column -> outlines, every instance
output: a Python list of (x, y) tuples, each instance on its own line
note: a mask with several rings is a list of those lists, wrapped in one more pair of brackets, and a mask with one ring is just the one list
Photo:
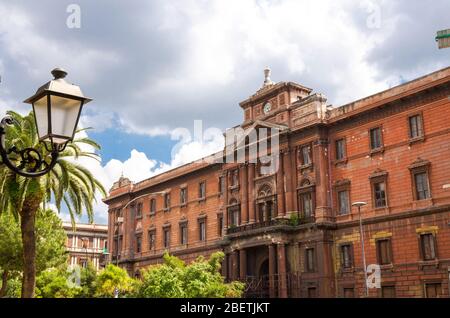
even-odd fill
[(276, 260), (275, 245), (271, 244), (268, 246), (269, 254), (269, 297), (271, 298), (275, 298), (276, 296), (275, 282), (276, 268)]
[(240, 275), (239, 275), (241, 280), (245, 280), (245, 279), (247, 275), (247, 254), (245, 249), (240, 249), (239, 252), (239, 263), (240, 261), (239, 267)]
[(227, 205), (228, 207), (228, 173), (226, 170), (223, 176), (225, 181), (224, 182), (224, 188), (226, 189), (223, 189), (224, 193), (223, 192), (224, 203), (223, 201), (224, 211), (223, 210), (224, 225), (225, 229), (228, 229), (229, 225), (229, 221), (228, 210)]
[(239, 263), (238, 265), (238, 260), (239, 254), (238, 256), (239, 251), (237, 250), (236, 250), (232, 252), (232, 263), (231, 278), (233, 281), (238, 279), (239, 273), (238, 274), (238, 269)]
[(241, 201), (241, 219), (243, 224), (247, 224), (249, 220), (248, 207), (248, 190), (247, 186), (248, 182), (247, 167), (246, 163), (240, 167), (240, 181)]
[(293, 204), (293, 196), (292, 177), (294, 173), (293, 169), (292, 169), (290, 153), (289, 149), (286, 150), (286, 151), (282, 153), (283, 157), (284, 183), (285, 181), (285, 196), (286, 208), (286, 212), (292, 212), (294, 211)]
[(276, 174), (277, 190), (277, 216), (282, 217), (286, 216), (285, 215), (285, 198), (284, 193), (285, 189), (284, 185), (283, 166), (283, 161), (281, 156), (280, 153), (277, 157), (278, 163), (278, 169)]
[(314, 164), (315, 174), (319, 176), (316, 180), (316, 203), (315, 216), (317, 222), (323, 221), (330, 220), (331, 216), (331, 210), (329, 196), (329, 182), (328, 177), (329, 173), (328, 160), (328, 143), (327, 139), (320, 139), (314, 143), (314, 149), (315, 153), (314, 158), (316, 161)]
[(248, 168), (248, 201), (249, 219), (249, 223), (254, 223), (256, 222), (255, 203), (254, 186), (255, 170), (255, 164), (251, 163), (249, 163)]
[(285, 244), (281, 243), (277, 245), (278, 263), (278, 288), (279, 292), (278, 294), (280, 298), (287, 298), (288, 293), (287, 292), (287, 287), (286, 266), (286, 257)]

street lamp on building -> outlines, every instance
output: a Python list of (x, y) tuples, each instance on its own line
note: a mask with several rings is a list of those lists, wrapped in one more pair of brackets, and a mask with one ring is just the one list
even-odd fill
[(358, 201), (360, 202), (355, 202), (351, 205), (358, 208), (359, 222), (360, 237), (362, 254), (363, 267), (365, 283), (365, 296), (368, 297), (368, 292), (367, 275), (367, 271), (365, 254), (364, 241), (364, 237), (362, 224), (361, 209), (362, 206), (366, 206), (367, 204), (368, 203), (364, 202)]
[(67, 75), (66, 71), (60, 68), (56, 68), (51, 72), (54, 77), (54, 79), (40, 87), (35, 94), (24, 101), (26, 103), (32, 104), (35, 123), (39, 140), (45, 147), (49, 154), (44, 156), (38, 149), (32, 148), (18, 149), (16, 145), (7, 145), (6, 140), (6, 130), (7, 126), (16, 124), (14, 120), (11, 116), (7, 116), (2, 119), (0, 123), (0, 153), (3, 163), (16, 174), (27, 177), (38, 177), (44, 175), (50, 171), (56, 163), (59, 153), (64, 150), (68, 142), (73, 140), (83, 106), (92, 100), (83, 95), (80, 88), (75, 85), (67, 83), (64, 79)]

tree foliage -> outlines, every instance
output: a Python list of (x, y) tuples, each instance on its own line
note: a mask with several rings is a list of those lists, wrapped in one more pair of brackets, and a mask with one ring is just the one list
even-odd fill
[(98, 275), (96, 282), (96, 290), (95, 297), (104, 297), (109, 298), (114, 297), (116, 287), (120, 297), (126, 297), (131, 295), (134, 291), (136, 283), (134, 279), (130, 278), (126, 270), (112, 264), (108, 264)]
[(221, 266), (224, 256), (223, 252), (215, 252), (207, 261), (203, 256), (198, 257), (195, 261), (188, 265), (176, 257), (165, 254), (163, 264), (152, 266), (142, 271), (142, 280), (137, 289), (136, 296), (148, 298), (199, 298), (208, 297), (212, 298), (235, 297), (241, 297), (244, 289), (244, 284), (240, 282), (225, 283), (220, 271)]
[(44, 271), (37, 276), (36, 283), (36, 298), (72, 298), (79, 294), (82, 288), (72, 283), (71, 278), (71, 271), (67, 271), (67, 267), (63, 266), (58, 268), (51, 268)]

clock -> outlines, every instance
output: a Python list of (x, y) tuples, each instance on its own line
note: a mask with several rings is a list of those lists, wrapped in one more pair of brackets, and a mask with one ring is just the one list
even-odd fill
[(272, 106), (270, 102), (268, 102), (264, 104), (263, 109), (264, 113), (266, 114), (271, 111)]

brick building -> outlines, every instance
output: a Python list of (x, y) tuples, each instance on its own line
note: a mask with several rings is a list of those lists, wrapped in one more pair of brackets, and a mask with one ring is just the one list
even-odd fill
[(69, 254), (69, 265), (79, 265), (86, 268), (88, 262), (91, 262), (94, 267), (99, 270), (104, 266), (106, 261), (105, 256), (107, 252), (107, 242), (108, 234), (107, 236), (108, 229), (107, 225), (91, 224), (85, 224), (77, 223), (75, 230), (72, 226), (72, 222), (63, 222), (63, 227), (67, 234), (67, 240), (66, 247)]
[[(381, 271), (381, 286), (369, 289), (369, 297), (449, 297), (450, 244), (450, 68), (446, 68), (385, 91), (339, 107), (329, 107), (325, 96), (299, 84), (288, 82), (271, 83), (268, 71), (262, 88), (240, 104), (245, 119), (242, 124), (243, 136), (236, 142), (237, 146), (204, 160), (199, 160), (137, 183), (123, 177), (115, 183), (105, 201), (109, 207), (108, 241), (111, 248), (111, 260), (128, 269), (131, 274), (138, 275), (140, 268), (160, 262), (165, 250), (188, 261), (219, 250), (227, 254), (221, 270), (227, 279), (240, 279), (247, 282), (246, 296), (251, 297), (363, 297), (365, 293), (362, 247), (363, 238), (366, 265), (378, 264)], [(277, 169), (264, 169), (268, 162), (262, 162), (260, 147), (256, 156), (252, 152), (251, 134), (261, 128), (271, 129), (269, 135), (257, 133), (258, 141), (268, 140), (270, 157), (277, 162)], [(234, 162), (217, 160), (240, 152), (245, 154), (245, 162)], [(351, 203), (359, 201), (367, 202), (361, 209), (363, 237), (360, 236), (359, 212)], [(275, 151), (275, 137), (280, 151)]]

